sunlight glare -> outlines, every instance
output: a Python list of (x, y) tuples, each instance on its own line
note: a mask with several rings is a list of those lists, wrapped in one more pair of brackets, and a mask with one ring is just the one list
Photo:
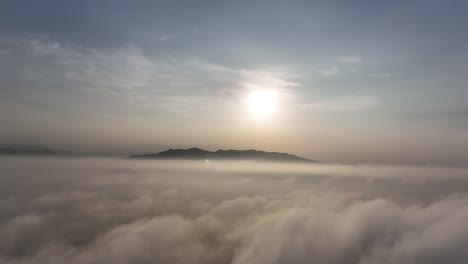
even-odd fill
[(252, 90), (248, 96), (247, 101), (250, 112), (258, 116), (268, 116), (275, 112), (277, 103), (277, 94), (274, 90), (262, 89), (260, 90)]

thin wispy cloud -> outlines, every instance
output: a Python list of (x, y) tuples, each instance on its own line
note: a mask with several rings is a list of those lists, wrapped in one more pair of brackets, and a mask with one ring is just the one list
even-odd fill
[(326, 79), (332, 79), (337, 76), (346, 75), (350, 77), (365, 78), (390, 78), (398, 76), (402, 74), (396, 72), (378, 71), (375, 69), (376, 65), (370, 65), (365, 61), (363, 57), (355, 55), (345, 56), (339, 57), (336, 61), (338, 63), (327, 68), (325, 67), (318, 71), (319, 75)]
[(175, 38), (177, 36), (174, 34), (170, 34), (168, 35), (164, 35), (159, 37), (158, 40), (161, 41), (167, 41)]
[[(58, 81), (66, 84), (70, 86), (87, 86), (96, 89), (132, 89), (140, 87), (148, 87), (168, 78), (175, 76), (175, 66), (172, 61), (163, 59), (153, 58), (146, 56), (139, 47), (132, 45), (116, 49), (103, 49), (99, 50), (69, 43), (61, 43), (42, 36), (36, 36), (29, 38), (10, 38), (10, 49), (14, 49), (23, 57), (22, 66), (24, 69), (37, 75), (43, 74), (49, 78), (52, 76)], [(39, 75), (35, 78), (42, 78)]]
[[(152, 112), (190, 115), (200, 111), (208, 112), (208, 108), (202, 106), (215, 106), (219, 109), (227, 109), (229, 104), (243, 104), (248, 92), (254, 89), (271, 89), (280, 95), (281, 100), (288, 100), (295, 95), (295, 88), (302, 85), (297, 80), (301, 77), (289, 66), (272, 66), (264, 68), (238, 68), (214, 63), (200, 59), (186, 59), (163, 57), (152, 57), (147, 55), (138, 47), (132, 44), (122, 48), (104, 49), (93, 49), (70, 43), (62, 43), (44, 36), (30, 36), (23, 39), (10, 39), (15, 43), (14, 47), (25, 58), (23, 67), (32, 73), (35, 80), (41, 80), (46, 79), (57, 83), (57, 88), (49, 87), (47, 93), (42, 93), (45, 101), (51, 101), (45, 95), (52, 94), (66, 99), (72, 90), (75, 95), (73, 105), (86, 105), (87, 110), (94, 100), (98, 101), (108, 94), (119, 99), (120, 108), (125, 109), (133, 108), (131, 112), (142, 113), (148, 113)], [(176, 92), (182, 89), (197, 92), (197, 96)], [(62, 99), (60, 103), (67, 104)], [(92, 98), (86, 100), (79, 98)]]
[(319, 75), (327, 79), (330, 78), (335, 77), (344, 73), (348, 73), (353, 74), (357, 73), (358, 71), (355, 67), (359, 64), (363, 62), (363, 61), (362, 57), (354, 55), (350, 56), (346, 56), (340, 57), (337, 60), (337, 64), (325, 69), (318, 71)]
[(291, 88), (303, 86), (297, 81), (301, 76), (293, 70), (291, 66), (274, 66), (262, 69), (233, 68), (233, 67), (224, 66), (196, 59), (186, 63), (195, 67), (205, 70), (230, 74), (235, 76), (234, 80), (236, 83), (232, 85), (238, 86), (239, 89), (273, 89), (285, 93), (292, 93)]
[(351, 64), (361, 63), (363, 61), (362, 57), (353, 55), (354, 56), (344, 56), (339, 58), (338, 61), (342, 63), (346, 63)]
[(273, 69), (271, 70), (239, 70), (240, 75), (244, 77), (249, 84), (255, 85), (259, 85), (264, 87), (262, 88), (275, 88), (279, 89), (283, 88), (285, 89), (293, 87), (297, 87), (301, 86), (301, 84), (293, 80), (297, 79), (298, 75), (292, 72), (285, 70), (278, 69), (278, 70)]
[[(221, 100), (231, 100), (242, 99), (252, 89), (273, 89), (282, 95), (279, 97), (283, 100), (297, 96), (296, 88), (302, 86), (299, 80), (301, 76), (290, 66), (277, 66), (260, 69), (250, 68), (238, 68), (214, 63), (197, 58), (186, 60), (175, 58), (163, 59), (145, 56), (140, 48), (134, 46), (130, 46), (119, 49), (99, 50), (86, 48), (82, 46), (59, 42), (43, 37), (37, 37), (30, 39), (23, 40), (24, 46), (30, 53), (30, 60), (40, 60), (44, 62), (43, 71), (50, 67), (50, 71), (63, 72), (63, 80), (73, 86), (88, 86), (89, 90), (110, 89), (114, 92), (124, 93), (125, 89), (133, 92), (125, 93), (126, 100), (138, 102), (138, 107), (150, 108), (159, 111), (175, 113), (191, 113), (190, 109), (201, 109), (201, 105), (220, 105)], [(342, 96), (326, 100), (304, 103), (299, 107), (314, 112), (346, 112), (367, 111), (379, 108), (380, 100), (375, 96)], [(209, 91), (210, 87), (215, 87), (215, 92), (201, 93), (196, 96), (166, 93), (150, 95), (138, 92), (138, 88), (150, 88), (160, 91), (166, 89), (179, 88), (196, 89), (203, 87)], [(324, 78), (331, 78), (344, 73), (338, 64), (319, 72)], [(343, 64), (357, 64), (361, 57), (355, 56), (339, 58)], [(382, 73), (377, 74), (366, 74), (370, 77), (388, 78), (393, 75)], [(210, 80), (216, 80), (216, 86), (206, 83)], [(360, 72), (354, 72), (350, 74), (360, 74)]]
[(158, 77), (161, 68), (161, 64), (157, 64), (153, 61), (145, 57), (138, 48), (130, 47), (122, 50), (101, 52), (96, 52), (83, 54), (81, 61), (76, 62), (78, 65), (69, 64), (70, 69), (66, 72), (66, 78), (73, 81), (80, 82), (85, 82), (97, 85), (101, 85), (109, 87), (117, 87), (129, 89), (146, 86), (150, 85), (153, 79)]
[(339, 75), (341, 72), (340, 68), (338, 66), (334, 65), (333, 66), (327, 69), (319, 71), (319, 74), (325, 78), (330, 78)]
[(34, 39), (29, 42), (29, 47), (34, 54), (41, 55), (55, 54), (60, 55), (68, 51), (63, 46), (58, 42), (44, 40), (38, 39)]
[(396, 77), (401, 75), (400, 73), (388, 72), (370, 72), (365, 74), (365, 77), (374, 78), (389, 78)]
[(320, 101), (311, 102), (306, 104), (302, 104), (301, 107), (309, 111), (316, 112), (349, 112), (366, 111), (373, 110), (379, 107), (381, 103), (378, 97), (372, 96), (342, 96), (334, 98)]

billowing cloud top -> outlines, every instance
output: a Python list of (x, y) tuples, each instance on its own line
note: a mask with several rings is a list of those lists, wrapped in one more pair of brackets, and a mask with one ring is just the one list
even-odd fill
[[(334, 264), (421, 263), (467, 263), (468, 182), (466, 169), (320, 165), (270, 165), (250, 163), (167, 163), (97, 159), (0, 159), (2, 170), (0, 182), (0, 262), (6, 264), (73, 263), (236, 263), (308, 263), (313, 262)], [(23, 166), (14, 165), (21, 161)]]

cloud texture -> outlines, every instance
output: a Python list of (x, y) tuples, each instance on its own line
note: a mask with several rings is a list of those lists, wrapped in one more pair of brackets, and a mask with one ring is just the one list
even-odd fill
[(214, 263), (329, 263), (333, 264), (350, 263), (467, 263), (468, 231), (465, 227), (468, 220), (468, 203), (466, 170), (434, 169), (432, 175), (426, 173), (427, 169), (374, 167), (332, 166), (297, 167), (267, 170), (261, 165), (238, 163), (233, 165), (169, 164), (136, 161), (51, 159), (31, 160), (0, 159), (3, 170), (0, 187), (0, 263)]

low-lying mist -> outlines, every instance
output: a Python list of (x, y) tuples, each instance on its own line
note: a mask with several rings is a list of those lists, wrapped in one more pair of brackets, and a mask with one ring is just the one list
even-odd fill
[(18, 158), (2, 157), (0, 163), (0, 264), (56, 263), (80, 264), (95, 263), (234, 263), (238, 264), (265, 263), (375, 264), (380, 263), (468, 263), (468, 170), (430, 167), (364, 166), (238, 162), (215, 162), (147, 161), (122, 159), (86, 158)]

